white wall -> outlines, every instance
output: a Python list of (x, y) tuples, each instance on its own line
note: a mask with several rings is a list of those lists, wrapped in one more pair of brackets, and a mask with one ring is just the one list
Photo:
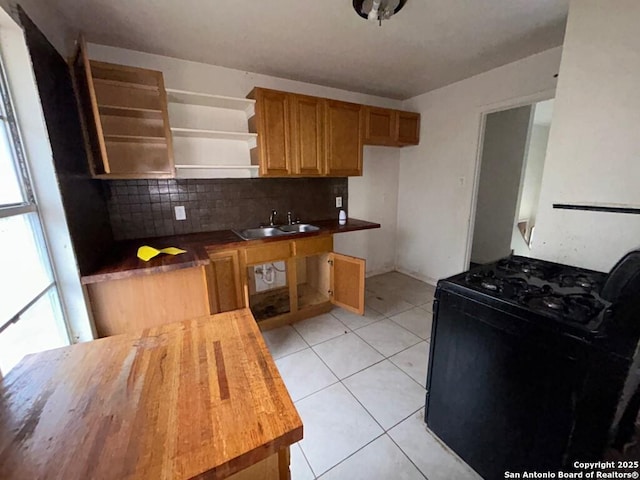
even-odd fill
[(640, 216), (552, 209), (552, 203), (620, 204), (640, 208), (640, 50), (640, 36), (637, 31), (640, 20), (640, 3), (636, 0), (571, 0), (570, 8), (555, 105), (544, 172), (536, 230), (532, 255), (555, 261), (606, 271), (627, 251), (640, 245)]
[(562, 50), (558, 47), (405, 101), (404, 108), (421, 112), (421, 145), (402, 149), (400, 156), (397, 249), (396, 265), (399, 270), (434, 284), (439, 279), (465, 270), (474, 187), (475, 173), (482, 113), (552, 98)]
[[(349, 216), (380, 223), (381, 229), (339, 235), (335, 236), (335, 247), (338, 252), (365, 258), (367, 262), (367, 275), (393, 270), (395, 264), (397, 199), (398, 193), (399, 149), (391, 147), (366, 147), (364, 154), (364, 176), (349, 178)], [(244, 97), (256, 86), (281, 90), (391, 108), (399, 108), (403, 105), (400, 101), (242, 71), (194, 62), (89, 43), (89, 54), (92, 59), (159, 70), (163, 71), (166, 87), (171, 88), (196, 91), (227, 96)]]
[(380, 229), (340, 234), (334, 237), (336, 250), (341, 253), (367, 259), (366, 272), (368, 276), (395, 270), (398, 184), (400, 150), (388, 147), (366, 146), (364, 150), (364, 177), (349, 177), (349, 215), (382, 224)]
[(511, 243), (518, 205), (520, 188), (528, 141), (532, 112), (531, 105), (488, 114), (486, 118), (481, 161), (471, 256), (471, 261), (475, 263), (488, 263), (509, 255), (511, 251)]

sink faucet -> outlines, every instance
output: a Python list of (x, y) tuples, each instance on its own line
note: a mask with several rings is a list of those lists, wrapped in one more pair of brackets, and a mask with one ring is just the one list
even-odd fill
[(274, 209), (273, 209), (269, 217), (269, 223), (272, 228), (275, 224), (275, 220), (277, 213), (278, 212)]
[(293, 223), (293, 215), (291, 211), (287, 212), (287, 221), (288, 225), (292, 225)]

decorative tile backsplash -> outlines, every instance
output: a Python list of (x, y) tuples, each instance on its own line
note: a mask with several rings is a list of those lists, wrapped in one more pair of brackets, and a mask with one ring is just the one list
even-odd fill
[[(312, 178), (284, 179), (247, 179), (127, 180), (105, 182), (111, 226), (116, 240), (199, 232), (206, 231), (253, 227), (267, 223), (272, 209), (278, 210), (277, 222), (286, 223), (287, 211), (293, 212), (294, 218), (307, 221), (337, 218), (340, 209), (335, 207), (335, 196), (343, 196), (343, 206), (348, 206), (348, 178)], [(187, 219), (183, 221), (175, 221), (174, 206), (185, 206)]]

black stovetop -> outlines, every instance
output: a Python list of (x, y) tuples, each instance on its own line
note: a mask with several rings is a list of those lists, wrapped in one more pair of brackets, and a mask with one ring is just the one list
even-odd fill
[(604, 273), (569, 266), (521, 256), (512, 256), (493, 263), (476, 267), (471, 270), (448, 279), (448, 282), (470, 289), (492, 299), (494, 304), (496, 300), (518, 307), (524, 312), (536, 313), (554, 321), (569, 325), (580, 330), (592, 332), (596, 331), (602, 322), (604, 312), (610, 304), (601, 298), (599, 294), (606, 277)]

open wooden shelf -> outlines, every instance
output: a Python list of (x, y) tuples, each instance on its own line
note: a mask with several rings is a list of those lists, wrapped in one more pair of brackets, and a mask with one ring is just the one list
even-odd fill
[(137, 113), (156, 114), (160, 118), (163, 114), (163, 109), (154, 109), (134, 107), (113, 105), (109, 105), (97, 104), (101, 115), (125, 115), (129, 112), (133, 113)]
[(175, 89), (166, 89), (169, 102), (181, 104), (205, 106), (210, 107), (227, 109), (232, 110), (244, 111), (248, 118), (254, 115), (255, 101), (250, 99), (222, 96), (188, 91)]
[(151, 85), (140, 83), (134, 83), (126, 81), (102, 78), (97, 78), (94, 76), (93, 80), (95, 85), (99, 84), (115, 86), (126, 88), (130, 88), (147, 90), (158, 91), (158, 85)]
[(232, 132), (201, 129), (179, 128), (172, 128), (171, 129), (172, 134), (176, 137), (205, 138), (223, 140), (231, 140), (248, 142), (250, 148), (255, 148), (257, 141), (257, 134), (253, 133), (237, 132)]
[[(259, 170), (257, 165), (251, 165), (249, 151), (257, 147), (257, 133), (247, 133), (245, 120), (253, 116), (255, 109), (255, 100), (231, 97), (176, 89), (167, 88), (167, 102), (173, 106), (174, 125), (171, 129), (172, 136), (177, 145), (176, 158), (181, 158), (176, 167), (176, 173), (179, 178), (257, 178)], [(225, 159), (229, 163), (221, 165), (208, 163), (215, 159)]]
[(105, 134), (104, 137), (107, 142), (139, 143), (151, 143), (166, 144), (167, 142), (166, 138), (162, 137), (145, 136), (131, 135), (117, 135)]
[(238, 170), (242, 169), (251, 170), (258, 170), (260, 166), (254, 165), (208, 165), (186, 164), (180, 164), (174, 166), (178, 169), (204, 169), (225, 170), (223, 169)]
[(186, 164), (179, 164), (175, 166), (177, 178), (256, 178), (258, 175), (258, 166), (248, 165), (208, 165)]

